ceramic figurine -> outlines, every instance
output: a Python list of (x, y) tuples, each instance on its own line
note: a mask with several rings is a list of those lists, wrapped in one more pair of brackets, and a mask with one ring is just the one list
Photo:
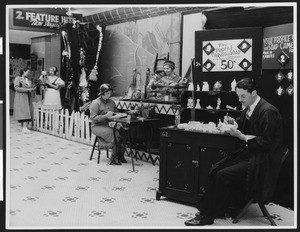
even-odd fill
[(221, 99), (219, 97), (217, 100), (217, 104), (216, 109), (219, 110), (220, 108), (221, 103)]
[(178, 109), (175, 115), (175, 124), (177, 127), (180, 123), (181, 118), (180, 120), (181, 117), (180, 116), (180, 111)]
[(129, 87), (127, 95), (126, 99), (127, 97), (127, 99), (131, 99), (133, 95), (133, 91), (132, 88)]
[(213, 89), (215, 91), (221, 91), (222, 85), (221, 81), (218, 81), (214, 84)]
[(204, 81), (203, 84), (202, 91), (209, 91), (209, 86), (208, 82)]
[(236, 85), (237, 84), (235, 78), (231, 83), (231, 91), (235, 91)]
[(194, 91), (194, 86), (193, 82), (190, 82), (188, 86), (188, 91)]
[(197, 101), (195, 108), (197, 109), (201, 109), (200, 100), (200, 99), (195, 100)]
[(194, 106), (194, 100), (190, 97), (188, 100), (187, 104), (187, 108), (193, 108)]

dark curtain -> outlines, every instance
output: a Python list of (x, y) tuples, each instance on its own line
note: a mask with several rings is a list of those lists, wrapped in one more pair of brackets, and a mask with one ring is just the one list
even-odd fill
[[(73, 24), (66, 24), (61, 27), (61, 33), (63, 32), (67, 34), (68, 42), (70, 47), (71, 53), (71, 57), (62, 55), (62, 68), (61, 73), (62, 78), (66, 83), (66, 88), (63, 88), (61, 91), (62, 100), (64, 108), (67, 108), (71, 113), (73, 110), (78, 111), (83, 104), (87, 103), (81, 99), (81, 95), (82, 91), (79, 87), (80, 76), (81, 74), (82, 68), (84, 68), (86, 73), (86, 78), (88, 82), (88, 86), (89, 98), (88, 100), (92, 100), (96, 98), (98, 93), (98, 87), (100, 82), (100, 78), (99, 65), (98, 66), (98, 81), (92, 81), (88, 78), (91, 71), (95, 65), (97, 52), (98, 48), (99, 38), (99, 32), (96, 28), (92, 23), (78, 23), (74, 26)], [(85, 61), (83, 67), (80, 61), (80, 51), (82, 48), (85, 52)], [(62, 36), (62, 45), (63, 51), (65, 48), (65, 43)], [(100, 53), (98, 63), (99, 63), (101, 56), (101, 51)], [(104, 32), (104, 28), (102, 26), (102, 32)]]

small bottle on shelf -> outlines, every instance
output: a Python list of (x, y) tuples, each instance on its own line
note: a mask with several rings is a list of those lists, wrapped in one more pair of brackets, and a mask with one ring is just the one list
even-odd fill
[(193, 82), (190, 82), (188, 86), (188, 91), (194, 91), (194, 86)]
[(180, 110), (178, 109), (175, 114), (175, 124), (177, 127), (180, 123), (181, 118), (180, 114)]

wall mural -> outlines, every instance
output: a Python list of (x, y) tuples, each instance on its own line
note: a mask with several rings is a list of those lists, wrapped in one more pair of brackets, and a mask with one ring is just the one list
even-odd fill
[(170, 15), (162, 16), (109, 26), (106, 27), (105, 35), (103, 41), (103, 47), (101, 51), (100, 72), (101, 82), (108, 82), (114, 86), (114, 96), (125, 96), (133, 76), (133, 70), (134, 68), (141, 76), (142, 87), (145, 83), (146, 77), (146, 69), (150, 68), (152, 74), (156, 54), (157, 52), (159, 57), (165, 57), (169, 52), (170, 56), (170, 59), (174, 61), (176, 65), (175, 71), (179, 73), (180, 51), (180, 37), (181, 15), (178, 13)]

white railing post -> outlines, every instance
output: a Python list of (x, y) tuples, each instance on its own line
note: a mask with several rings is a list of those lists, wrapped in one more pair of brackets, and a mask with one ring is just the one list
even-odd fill
[(84, 120), (85, 122), (85, 131), (86, 139), (85, 137), (86, 144), (91, 144), (90, 141), (90, 124), (88, 116), (85, 116)]
[(65, 129), (64, 127), (65, 131), (64, 129), (65, 137), (65, 138), (69, 138), (68, 133), (69, 135), (69, 124), (70, 120), (69, 119), (70, 117), (68, 109), (65, 109)]
[(93, 145), (95, 137), (91, 132), (90, 123), (89, 117), (83, 112), (82, 113), (73, 111), (70, 116), (68, 109), (63, 109), (59, 111), (58, 110), (46, 109), (40, 104), (33, 103), (33, 121), (32, 126), (34, 130), (49, 134), (70, 140), (82, 143), (89, 145)]
[(45, 123), (44, 122), (44, 109), (45, 108), (41, 107), (41, 113), (40, 122), (40, 126), (41, 130), (39, 131), (43, 132), (44, 131), (43, 128)]
[(73, 111), (70, 118), (70, 121), (68, 135), (68, 139), (72, 140), (73, 132), (73, 128), (74, 122), (75, 112)]

